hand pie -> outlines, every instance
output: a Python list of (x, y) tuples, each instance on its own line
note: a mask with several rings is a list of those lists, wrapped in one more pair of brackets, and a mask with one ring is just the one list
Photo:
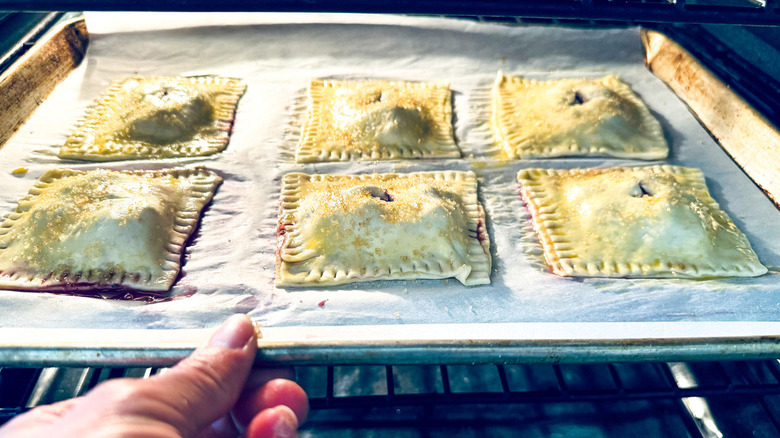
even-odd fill
[(113, 82), (105, 94), (95, 102), (82, 124), (66, 141), (58, 157), (92, 161), (107, 161), (202, 156), (217, 153), (225, 148), (229, 139), (238, 100), (245, 91), (246, 85), (237, 79), (208, 76), (190, 77), (133, 77)]
[(490, 284), (491, 260), (483, 210), (477, 199), (477, 181), (473, 172), (443, 171), (401, 174), (331, 175), (286, 174), (283, 179), (276, 281), (278, 286), (325, 286), (362, 281), (404, 279), (436, 279), (454, 277), (466, 285)]
[(296, 157), (298, 163), (311, 162), (361, 160), (382, 160), (420, 158), (461, 157), (460, 152), (453, 139), (451, 121), (452, 115), (449, 86), (445, 84), (421, 82), (392, 82), (376, 80), (355, 81), (313, 80), (309, 87), (310, 107), (308, 117), (303, 127)]
[(762, 275), (768, 271), (759, 261), (745, 236), (710, 196), (702, 172), (697, 169), (666, 165), (659, 166), (569, 170), (535, 169), (521, 170), (518, 175), (523, 196), (531, 212), (535, 229), (543, 246), (546, 259), (555, 274), (563, 276), (592, 277), (668, 277), (695, 278)]
[(568, 79), (541, 81), (505, 76), (500, 71), (492, 89), (492, 111), (491, 124), (496, 142), (510, 158), (543, 158), (567, 156), (606, 156), (649, 160), (662, 159), (668, 155), (668, 149), (660, 124), (637, 95), (616, 76), (611, 75), (596, 79)]
[(60, 291), (85, 290), (92, 291), (126, 289), (161, 293), (167, 291), (178, 276), (184, 245), (198, 223), (201, 211), (210, 200), (221, 179), (217, 174), (203, 168), (142, 172), (51, 170), (45, 173), (25, 197), (20, 200), (18, 207), (0, 226), (0, 289)]

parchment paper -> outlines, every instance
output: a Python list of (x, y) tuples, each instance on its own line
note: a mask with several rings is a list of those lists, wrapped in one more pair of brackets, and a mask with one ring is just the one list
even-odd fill
[[(170, 301), (149, 303), (26, 292), (0, 291), (0, 328), (197, 328), (214, 326), (234, 312), (247, 312), (264, 326), (374, 325), (496, 323), (673, 322), (777, 322), (780, 318), (780, 288), (775, 267), (780, 266), (780, 213), (706, 133), (682, 102), (644, 67), (638, 29), (598, 30), (512, 26), (435, 18), (356, 15), (263, 14), (94, 14), (86, 14), (91, 40), (86, 59), (41, 106), (26, 125), (0, 151), (0, 215), (7, 216), (38, 177), (51, 167), (137, 169), (206, 165), (226, 178), (204, 215), (199, 233), (187, 250), (182, 277), (173, 288)], [(568, 159), (498, 162), (487, 153), (492, 147), (486, 125), (488, 89), (498, 70), (537, 78), (592, 77), (616, 72), (634, 88), (661, 121), (672, 151), (666, 162), (702, 168), (713, 196), (749, 238), (761, 261), (774, 272), (754, 279), (686, 280), (562, 279), (539, 266), (538, 245), (532, 237), (514, 176), (521, 167), (588, 167), (644, 164), (638, 161), (603, 159)], [(494, 267), (491, 286), (463, 287), (457, 280), (372, 282), (338, 287), (286, 290), (273, 287), (280, 175), (290, 171), (329, 173), (394, 172), (469, 168), (479, 174), (481, 198), (487, 212)], [(291, 125), (309, 79), (320, 77), (450, 81), (454, 93), (455, 131), (465, 159), (296, 165), (292, 161)], [(243, 78), (249, 87), (239, 103), (232, 139), (224, 153), (197, 159), (87, 164), (57, 159), (56, 153), (92, 101), (115, 79), (131, 75), (188, 75), (212, 74)], [(27, 175), (13, 176), (12, 169), (29, 167)]]

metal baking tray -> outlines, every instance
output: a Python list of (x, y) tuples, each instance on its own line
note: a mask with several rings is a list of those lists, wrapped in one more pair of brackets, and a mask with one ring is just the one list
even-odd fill
[[(249, 189), (240, 177), (219, 192), (192, 247), (172, 300), (161, 305), (42, 294), (0, 292), (0, 363), (11, 365), (41, 365), (164, 366), (176, 362), (205, 340), (216, 322), (235, 311), (248, 311), (260, 324), (259, 363), (358, 363), (362, 364), (576, 362), (763, 358), (780, 357), (780, 292), (767, 277), (759, 290), (744, 292), (743, 283), (724, 285), (735, 289), (700, 299), (701, 283), (664, 283), (665, 291), (676, 290), (689, 300), (704, 299), (704, 304), (681, 303), (680, 313), (674, 313), (674, 300), (663, 304), (667, 317), (652, 312), (656, 298), (639, 284), (623, 289), (618, 280), (588, 286), (591, 294), (607, 294), (624, 308), (636, 307), (636, 313), (622, 316), (588, 303), (571, 305), (579, 296), (563, 293), (539, 314), (543, 301), (509, 293), (523, 288), (510, 273), (509, 264), (523, 259), (522, 246), (512, 247), (514, 235), (494, 236), (494, 262), (498, 263), (493, 289), (470, 289), (438, 281), (358, 285), (345, 289), (291, 293), (273, 288), (266, 280), (272, 278), (273, 236), (278, 175), (290, 170), (337, 172), (350, 167), (295, 167), (281, 151), (258, 168), (258, 176), (270, 185), (267, 196), (256, 202), (239, 194)], [(30, 165), (32, 175), (26, 180), (11, 180), (12, 189), (22, 194), (32, 182), (34, 170), (56, 165), (79, 166), (55, 161), (56, 139), (65, 137), (72, 121), (42, 120), (61, 111), (54, 105), (73, 99), (88, 103), (106, 84), (89, 82), (97, 70), (118, 74), (149, 73), (141, 61), (130, 71), (107, 44), (138, 39), (149, 51), (212, 52), (195, 44), (172, 47), (163, 43), (181, 35), (191, 39), (227, 35), (242, 39), (265, 38), (268, 44), (254, 50), (265, 85), (280, 88), (277, 94), (247, 95), (240, 101), (234, 138), (216, 167), (232, 160), (266, 158), (259, 153), (241, 146), (249, 115), (260, 117), (270, 108), (261, 106), (266, 99), (287, 103), (257, 123), (277, 126), (260, 148), (285, 150), (288, 122), (294, 121), (304, 78), (330, 72), (335, 76), (410, 76), (407, 66), (420, 64), (420, 52), (434, 61), (429, 76), (458, 71), (459, 64), (476, 69), (467, 85), (454, 76), (456, 133), (467, 155), (463, 163), (368, 163), (362, 171), (415, 170), (420, 166), (464, 166), (480, 173), (487, 181), (480, 182), (493, 228), (501, 228), (502, 216), (490, 192), (490, 179), (500, 172), (513, 173), (517, 164), (496, 163), (479, 156), (480, 126), (463, 126), (480, 118), (486, 103), (480, 95), (501, 65), (511, 74), (522, 63), (499, 56), (507, 38), (518, 45), (507, 49), (511, 55), (553, 52), (552, 66), (528, 58), (530, 75), (590, 76), (608, 71), (611, 64), (641, 76), (642, 96), (683, 109), (701, 130), (681, 99), (708, 130), (695, 140), (721, 154), (721, 146), (732, 158), (728, 172), (745, 174), (753, 196), (761, 195), (763, 211), (778, 212), (770, 200), (777, 200), (780, 138), (776, 129), (671, 39), (658, 32), (643, 30), (587, 30), (504, 26), (433, 18), (297, 15), (212, 16), (206, 26), (203, 17), (190, 18), (199, 24), (189, 27), (186, 13), (178, 15), (174, 25), (167, 15), (129, 15), (124, 29), (112, 14), (96, 15), (96, 19), (111, 18), (111, 26), (95, 21), (98, 31), (85, 61), (52, 96), (8, 144), (23, 157), (21, 164), (7, 163), (1, 170)], [(259, 265), (219, 264), (219, 275), (209, 286), (200, 257), (224, 242), (209, 242), (209, 234), (231, 207), (229, 201), (270, 207), (246, 226), (270, 247), (257, 253)], [(605, 66), (580, 65), (565, 57), (555, 57), (555, 44), (533, 49), (536, 40), (547, 37), (563, 38), (562, 44), (602, 44), (617, 39), (610, 49), (587, 49), (582, 56), (602, 56)], [(273, 81), (285, 73), (286, 50), (300, 50), (316, 34), (323, 34), (316, 55), (333, 63), (303, 66), (309, 69), (291, 75), (292, 85)], [(371, 52), (358, 50), (367, 38), (387, 51), (409, 50), (409, 57), (386, 65), (368, 58), (364, 71), (349, 69)], [(736, 309), (750, 307), (744, 313), (698, 315), (708, 299), (733, 299)], [(660, 84), (633, 71), (643, 63), (677, 95), (656, 99), (647, 90)], [(360, 296), (358, 306), (377, 300), (378, 313), (353, 317), (348, 314), (350, 293)], [(197, 289), (207, 287), (238, 293), (209, 301), (199, 301)], [(252, 266), (263, 272), (262, 281), (222, 283), (220, 279), (248, 276)], [(158, 167), (212, 164), (208, 158), (153, 164)], [(546, 161), (532, 163), (536, 166), (574, 166), (583, 161)], [(659, 112), (667, 131), (679, 129), (665, 109)], [(555, 307), (576, 309), (577, 317), (557, 314)], [(171, 68), (172, 71), (196, 74), (207, 68)], [(111, 313), (117, 306), (134, 306), (132, 313)], [(492, 57), (488, 66), (478, 66), (483, 51)], [(438, 289), (453, 291), (453, 298), (437, 298)], [(430, 321), (412, 309), (432, 309)], [(56, 125), (52, 132), (37, 133), (42, 124)], [(143, 168), (146, 163), (132, 162), (114, 165)], [(230, 65), (240, 77), (245, 65)], [(462, 300), (463, 306), (444, 305), (452, 300)], [(731, 189), (717, 187), (716, 198)], [(253, 114), (245, 110), (254, 105), (262, 108)], [(630, 297), (639, 292), (641, 299), (632, 304)], [(277, 317), (280, 299), (287, 305)], [(567, 56), (577, 56), (578, 49), (568, 49)], [(602, 166), (610, 160), (584, 162)], [(547, 275), (545, 285), (559, 280)], [(649, 314), (642, 314), (643, 306), (652, 306)], [(68, 82), (79, 81), (77, 87), (68, 89)], [(628, 35), (637, 41), (621, 42)], [(14, 201), (5, 199), (4, 210)]]

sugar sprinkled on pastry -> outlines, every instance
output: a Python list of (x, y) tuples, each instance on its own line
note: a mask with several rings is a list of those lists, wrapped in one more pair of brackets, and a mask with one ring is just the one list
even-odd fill
[(472, 172), (447, 171), (402, 174), (345, 175), (311, 175), (299, 173), (286, 174), (283, 179), (277, 271), (277, 285), (285, 286), (333, 285), (361, 281), (403, 279), (431, 279), (455, 277), (467, 286), (490, 283), (490, 268), (489, 239), (485, 227), (483, 210), (477, 199), (477, 180)]
[(105, 161), (200, 156), (213, 154), (224, 149), (229, 140), (238, 100), (244, 92), (246, 85), (237, 79), (208, 76), (189, 77), (132, 77), (113, 82), (103, 96), (97, 99), (83, 122), (66, 141), (59, 153), (59, 157), (93, 161)]
[(199, 221), (201, 211), (210, 200), (221, 179), (218, 175), (203, 168), (142, 172), (122, 172), (98, 169), (87, 172), (54, 169), (45, 173), (27, 195), (19, 201), (18, 208), (0, 226), (0, 288), (26, 290), (86, 290), (125, 289), (154, 292), (166, 292), (179, 274), (183, 246)]
[(746, 237), (709, 195), (703, 174), (698, 169), (667, 165), (658, 166), (560, 170), (548, 169), (530, 169), (519, 171), (518, 178), (522, 187), (522, 194), (532, 214), (534, 227), (544, 249), (545, 256), (554, 273), (564, 276), (597, 277), (670, 277), (695, 278), (762, 275), (768, 270), (761, 264)]
[(411, 82), (372, 80), (356, 81), (312, 80), (309, 89), (309, 113), (303, 128), (296, 156), (296, 162), (307, 162), (425, 158), (460, 157), (460, 152), (454, 141), (451, 123), (452, 115), (450, 90), (447, 84), (424, 82)]
[(633, 92), (629, 86), (614, 75), (593, 79), (567, 79), (540, 81), (505, 75), (499, 72), (492, 89), (492, 110), (491, 125), (496, 142), (509, 158), (543, 158), (569, 156), (607, 156), (650, 160), (663, 159), (668, 155), (668, 149), (660, 123), (653, 116), (642, 100)]

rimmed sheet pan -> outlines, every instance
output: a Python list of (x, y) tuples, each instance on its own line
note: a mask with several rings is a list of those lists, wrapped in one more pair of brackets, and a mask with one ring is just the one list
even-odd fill
[[(701, 359), (715, 357), (774, 357), (780, 355), (780, 292), (776, 267), (780, 265), (780, 213), (766, 196), (722, 150), (674, 92), (645, 68), (640, 29), (581, 29), (509, 26), (436, 18), (353, 15), (266, 14), (86, 14), (91, 39), (87, 57), (0, 152), (0, 210), (9, 213), (38, 176), (51, 167), (141, 169), (205, 165), (225, 177), (185, 258), (184, 272), (168, 299), (154, 303), (19, 292), (0, 292), (0, 363), (114, 364), (165, 364), (175, 361), (204, 339), (208, 330), (232, 313), (247, 312), (263, 327), (260, 360), (305, 363), (397, 363), (569, 361)], [(504, 161), (494, 159), (487, 123), (487, 92), (497, 70), (536, 78), (591, 77), (616, 72), (632, 86), (660, 119), (673, 151), (666, 162), (703, 168), (712, 195), (747, 235), (770, 274), (755, 279), (681, 280), (561, 279), (541, 267), (514, 177), (521, 167), (588, 167), (644, 164), (631, 160), (587, 159)], [(480, 180), (480, 196), (487, 212), (494, 267), (491, 286), (465, 287), (454, 280), (361, 283), (342, 287), (287, 290), (273, 287), (276, 220), (280, 176), (289, 171), (332, 173), (398, 172), (440, 169), (475, 170)], [(249, 88), (239, 104), (232, 140), (223, 154), (198, 159), (92, 164), (59, 161), (55, 153), (90, 104), (111, 80), (133, 74), (217, 74), (245, 79)], [(319, 77), (449, 80), (454, 94), (455, 131), (464, 159), (294, 165), (289, 135), (309, 79)], [(30, 169), (24, 176), (10, 174), (18, 166)]]

